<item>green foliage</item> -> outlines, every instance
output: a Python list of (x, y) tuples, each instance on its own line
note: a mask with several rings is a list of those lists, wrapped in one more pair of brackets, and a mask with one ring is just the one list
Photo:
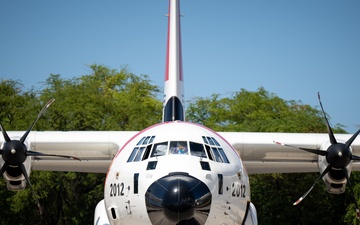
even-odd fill
[[(258, 214), (259, 224), (294, 224), (298, 225), (317, 224), (346, 224), (342, 217), (347, 213), (346, 206), (352, 202), (347, 199), (351, 199), (351, 195), (344, 194), (340, 195), (333, 195), (326, 192), (324, 183), (320, 181), (314, 188), (310, 194), (297, 207), (292, 204), (307, 191), (319, 175), (318, 173), (299, 173), (297, 174), (262, 174), (250, 176), (252, 200), (257, 208)], [(355, 217), (354, 210), (351, 218)]]
[[(223, 98), (215, 94), (208, 98), (197, 98), (189, 104), (186, 118), (191, 121), (203, 124), (217, 131), (254, 132), (307, 132), (322, 133), (327, 132), (322, 112), (298, 101), (286, 101), (267, 91), (263, 88), (259, 88), (256, 92), (251, 92), (243, 89), (232, 96)], [(319, 175), (318, 173), (305, 173), (303, 174), (271, 174), (251, 175), (250, 177), (252, 200), (257, 208), (259, 224), (346, 224), (352, 224), (355, 217), (355, 212), (351, 196), (348, 193), (340, 195), (333, 195), (326, 193), (324, 182), (319, 182), (305, 200), (297, 206), (292, 206), (293, 203), (307, 191)], [(340, 124), (333, 129), (335, 133), (345, 133)]]
[[(0, 121), (7, 130), (26, 130), (36, 117), (38, 113), (47, 101), (54, 98), (55, 102), (40, 120), (33, 129), (40, 130), (53, 130), (66, 131), (77, 130), (81, 131), (90, 130), (140, 130), (161, 121), (162, 106), (160, 101), (155, 98), (159, 92), (158, 88), (152, 84), (146, 75), (137, 76), (124, 69), (119, 71), (110, 69), (101, 65), (90, 65), (91, 74), (71, 79), (62, 79), (60, 75), (51, 74), (44, 84), (42, 90), (24, 92), (22, 83), (9, 80), (0, 81)], [(92, 224), (95, 206), (103, 197), (103, 187), (105, 174), (32, 171), (30, 179), (44, 211), (41, 217), (30, 187), (18, 192), (7, 191), (5, 180), (0, 180), (0, 224), (52, 224), (62, 225), (69, 224)]]
[(159, 89), (155, 86), (151, 85), (150, 81), (146, 75), (137, 76), (128, 72), (124, 69), (120, 71), (111, 70), (106, 67), (97, 65), (91, 65), (92, 73), (93, 74), (70, 80), (62, 80), (59, 75), (50, 75), (46, 83), (46, 88), (40, 92), (40, 99), (44, 102), (52, 98), (56, 98), (56, 103), (51, 108), (49, 119), (45, 122), (51, 123), (51, 129), (58, 130), (140, 130), (155, 123), (161, 122), (161, 103), (154, 98)]
[(32, 91), (26, 92), (22, 92), (23, 86), (19, 81), (5, 80), (0, 81), (0, 117), (2, 125), (6, 128), (16, 130), (26, 130), (30, 126), (31, 122), (30, 116), (34, 114), (34, 119), (36, 114), (37, 113), (32, 113), (36, 106), (36, 100), (35, 95)]
[[(118, 71), (97, 64), (89, 66), (91, 74), (71, 79), (62, 79), (60, 75), (51, 74), (41, 90), (24, 92), (22, 83), (9, 80), (0, 81), (0, 121), (7, 130), (26, 130), (44, 104), (51, 98), (57, 99), (52, 106), (38, 122), (34, 129), (39, 130), (140, 130), (161, 120), (161, 102), (156, 99), (158, 88), (152, 84), (146, 75), (137, 76), (124, 69)], [(31, 175), (31, 181), (43, 208), (44, 214), (40, 216), (32, 193), (29, 188), (19, 192), (7, 191), (5, 181), (0, 180), (0, 224), (92, 224), (95, 205), (103, 198), (104, 174), (99, 174), (33, 171)], [(243, 89), (229, 97), (223, 98), (216, 93), (208, 98), (197, 98), (188, 105), (186, 118), (190, 121), (200, 123), (217, 131), (306, 132), (327, 132), (321, 111), (297, 101), (286, 101), (266, 91), (263, 87), (254, 92)], [(317, 173), (305, 173), (303, 174), (273, 174), (251, 175), (250, 179), (251, 185), (252, 199), (258, 211), (259, 224), (360, 224), (355, 218), (354, 204), (348, 187), (344, 195), (332, 195), (325, 192), (323, 182), (318, 183), (306, 200), (296, 207), (291, 205), (312, 185), (318, 175)], [(351, 177), (356, 195), (360, 194), (360, 175), (353, 172)], [(334, 132), (341, 133), (345, 131), (339, 125), (335, 127)]]
[[(286, 101), (267, 91), (263, 88), (259, 88), (257, 92), (251, 92), (244, 89), (236, 93), (230, 98), (222, 98), (221, 100), (219, 95), (215, 94), (208, 98), (196, 98), (194, 102), (189, 104), (186, 117), (189, 120), (198, 123), (200, 123), (217, 131), (231, 131), (254, 132), (326, 132), (326, 128), (324, 122), (321, 111), (315, 109), (308, 105), (305, 105), (298, 101)], [(334, 131), (339, 132), (345, 132), (338, 125)]]
[[(351, 196), (351, 192), (349, 188), (348, 187), (346, 191), (348, 198), (348, 203), (350, 203), (345, 206), (346, 208), (346, 213), (344, 217), (344, 221), (348, 224), (358, 225), (360, 224), (360, 220), (355, 217), (355, 204), (352, 202), (354, 201), (352, 197)], [(360, 196), (360, 173), (358, 172), (352, 172), (351, 177), (351, 184), (352, 184), (355, 196), (358, 196)], [(359, 198), (357, 197), (358, 203), (360, 205)]]

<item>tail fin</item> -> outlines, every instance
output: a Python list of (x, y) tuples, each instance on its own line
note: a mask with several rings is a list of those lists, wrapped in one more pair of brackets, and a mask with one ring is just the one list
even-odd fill
[(168, 27), (167, 44), (166, 61), (165, 80), (164, 93), (163, 116), (163, 122), (173, 121), (178, 120), (185, 121), (184, 98), (184, 89), (183, 80), (182, 59), (181, 39), (180, 28), (180, 5), (179, 0), (169, 0)]

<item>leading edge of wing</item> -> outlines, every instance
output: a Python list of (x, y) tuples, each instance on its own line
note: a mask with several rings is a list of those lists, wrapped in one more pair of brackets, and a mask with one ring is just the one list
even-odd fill
[[(56, 171), (87, 172), (106, 173), (111, 162), (118, 150), (122, 148), (138, 131), (63, 131), (34, 131), (29, 135), (27, 140), (30, 142), (30, 150), (37, 151), (47, 154), (68, 155), (76, 157), (81, 159), (81, 161), (73, 160), (65, 160), (53, 157), (43, 157), (40, 159), (34, 158), (33, 170)], [(22, 131), (17, 132), (8, 132), (11, 137), (21, 136)], [(0, 138), (0, 145), (5, 141)]]
[[(239, 154), (249, 174), (262, 173), (289, 173), (312, 172), (318, 172), (317, 157), (315, 154), (273, 143), (278, 142), (305, 148), (318, 149), (325, 143), (328, 142), (328, 134), (310, 133), (268, 133), (246, 132), (219, 132), (219, 134), (227, 140)], [(360, 153), (360, 140), (355, 140), (352, 146), (355, 155)], [(337, 140), (348, 140), (351, 136), (351, 134), (335, 134)], [(354, 170), (360, 170), (359, 166), (354, 164)]]

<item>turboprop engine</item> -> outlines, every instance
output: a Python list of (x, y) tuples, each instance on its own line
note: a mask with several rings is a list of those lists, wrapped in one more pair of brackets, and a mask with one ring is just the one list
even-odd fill
[(324, 181), (328, 192), (338, 194), (343, 193), (345, 190), (346, 184), (348, 184), (352, 194), (354, 201), (356, 209), (356, 214), (358, 219), (360, 219), (360, 212), (358, 204), (349, 178), (351, 173), (352, 165), (353, 160), (360, 161), (360, 156), (353, 155), (353, 151), (351, 145), (360, 132), (360, 128), (356, 133), (351, 136), (349, 140), (345, 141), (336, 140), (336, 139), (330, 125), (320, 99), (320, 95), (318, 92), (318, 97), (319, 101), (325, 120), (328, 132), (329, 137), (329, 141), (325, 142), (319, 149), (313, 149), (305, 148), (284, 144), (277, 142), (276, 143), (284, 146), (296, 148), (305, 151), (318, 155), (318, 164), (320, 172), (320, 175), (315, 181), (308, 191), (295, 202), (294, 205), (299, 204), (312, 190), (319, 179), (322, 178)]
[(26, 139), (39, 118), (42, 116), (47, 109), (54, 101), (54, 98), (45, 105), (38, 115), (29, 128), (22, 137), (14, 137), (10, 138), (4, 127), (0, 124), (0, 128), (4, 137), (4, 141), (1, 147), (0, 152), (0, 166), (1, 164), (0, 173), (0, 177), (2, 174), (7, 183), (7, 188), (10, 190), (16, 191), (25, 189), (27, 183), (28, 183), (33, 193), (39, 207), (41, 214), (41, 209), (40, 204), (32, 186), (29, 178), (32, 166), (32, 162), (35, 157), (39, 159), (43, 157), (59, 157), (69, 159), (81, 160), (71, 156), (50, 154), (46, 154), (39, 152), (30, 150), (30, 143)]

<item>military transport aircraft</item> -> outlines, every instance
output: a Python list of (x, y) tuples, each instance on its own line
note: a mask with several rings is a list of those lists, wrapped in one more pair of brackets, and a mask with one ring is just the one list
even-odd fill
[[(318, 180), (324, 180), (328, 193), (343, 193), (347, 184), (352, 191), (349, 177), (352, 170), (359, 170), (359, 164), (353, 164), (353, 160), (360, 160), (360, 141), (354, 140), (360, 131), (352, 135), (334, 135), (327, 119), (319, 97), (319, 101), (323, 112), (328, 130), (328, 134), (216, 132), (204, 126), (185, 121), (180, 26), (180, 13), (179, 0), (169, 0), (168, 34), (163, 111), (163, 121), (141, 131), (69, 132), (46, 131), (42, 132), (31, 132), (34, 125), (44, 112), (54, 101), (50, 100), (26, 132), (8, 132), (0, 125), (2, 132), (0, 155), (0, 173), (6, 181), (8, 190), (18, 191), (25, 189), (26, 185), (32, 188), (29, 177), (32, 170), (67, 171), (107, 173), (104, 190), (104, 199), (95, 207), (94, 224), (154, 224), (158, 225), (181, 224), (236, 224), (257, 225), (256, 207), (251, 203), (250, 195), (249, 174), (260, 173), (320, 172), (319, 177), (306, 193), (294, 205), (300, 203), (312, 189)], [(356, 203), (358, 218), (359, 211)]]

